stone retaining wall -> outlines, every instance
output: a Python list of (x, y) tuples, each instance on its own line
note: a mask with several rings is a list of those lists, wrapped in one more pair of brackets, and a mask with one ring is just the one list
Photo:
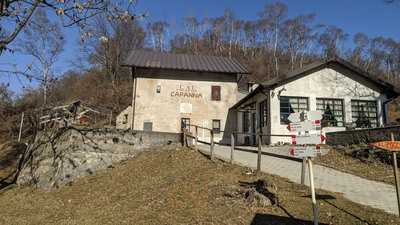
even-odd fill
[[(124, 131), (112, 129), (85, 129), (69, 128), (59, 130), (52, 132), (41, 133), (36, 139), (35, 143), (28, 148), (28, 153), (25, 157), (28, 159), (23, 168), (17, 181), (18, 184), (23, 185), (29, 184), (39, 187), (47, 188), (58, 187), (70, 183), (76, 178), (92, 174), (96, 170), (103, 169), (109, 167), (113, 164), (134, 157), (142, 151), (149, 150), (175, 149), (181, 146), (181, 134), (154, 132), (132, 131)], [(30, 152), (32, 157), (28, 157)]]

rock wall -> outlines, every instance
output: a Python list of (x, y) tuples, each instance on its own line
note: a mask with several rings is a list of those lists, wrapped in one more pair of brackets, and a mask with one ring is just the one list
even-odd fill
[(25, 161), (17, 181), (18, 185), (32, 185), (43, 188), (50, 188), (62, 186), (71, 182), (76, 178), (91, 174), (97, 170), (109, 167), (113, 164), (134, 157), (139, 153), (146, 150), (155, 149), (174, 149), (181, 146), (181, 135), (172, 133), (125, 131), (110, 129), (84, 129), (68, 128), (50, 132), (41, 132), (36, 139), (35, 143), (30, 146), (24, 157)]

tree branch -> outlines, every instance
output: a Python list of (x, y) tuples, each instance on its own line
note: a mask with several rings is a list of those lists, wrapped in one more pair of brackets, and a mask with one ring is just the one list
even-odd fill
[(0, 54), (6, 49), (7, 45), (13, 41), (17, 36), (19, 33), (25, 26), (26, 25), (36, 9), (39, 5), (41, 1), (40, 0), (36, 0), (34, 4), (32, 6), (28, 11), (26, 16), (20, 21), (16, 27), (16, 28), (12, 34), (7, 37), (3, 40), (0, 40)]

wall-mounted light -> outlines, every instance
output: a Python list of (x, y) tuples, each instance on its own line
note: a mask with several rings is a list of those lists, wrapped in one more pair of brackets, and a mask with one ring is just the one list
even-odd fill
[(156, 93), (161, 93), (161, 85), (157, 85), (156, 89)]

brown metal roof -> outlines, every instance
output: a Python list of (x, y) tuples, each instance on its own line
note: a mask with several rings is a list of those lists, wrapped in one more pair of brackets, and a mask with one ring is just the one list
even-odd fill
[(208, 72), (224, 73), (243, 74), (249, 74), (247, 68), (234, 59), (223, 57), (211, 56), (199, 55), (179, 54), (175, 54), (142, 50), (133, 50), (129, 55), (122, 65), (125, 66), (130, 66), (146, 68), (174, 69), (179, 70), (197, 71)]

